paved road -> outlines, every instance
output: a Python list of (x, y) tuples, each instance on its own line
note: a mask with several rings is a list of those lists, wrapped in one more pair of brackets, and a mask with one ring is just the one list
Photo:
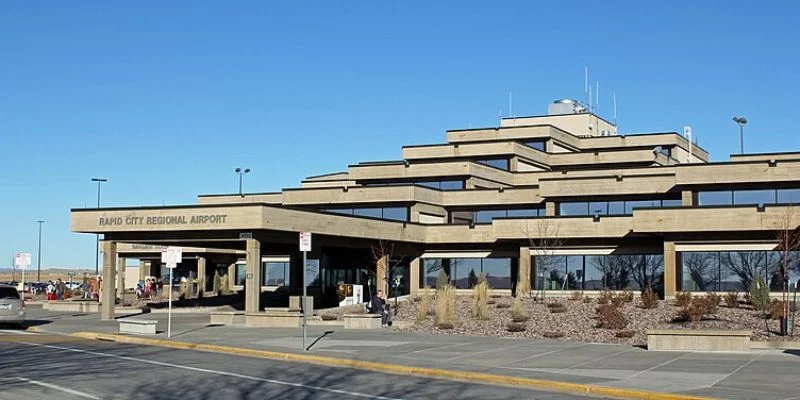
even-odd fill
[(587, 398), (570, 395), (376, 373), (344, 368), (335, 368), (234, 356), (83, 340), (71, 337), (6, 330), (0, 330), (0, 400), (22, 400), (56, 398), (61, 400), (84, 399), (297, 399), (421, 399), (444, 398), (471, 399), (504, 399), (513, 398), (562, 400)]

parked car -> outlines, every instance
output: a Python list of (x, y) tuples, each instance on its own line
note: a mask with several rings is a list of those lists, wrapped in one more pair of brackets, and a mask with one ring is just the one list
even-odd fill
[(15, 287), (4, 285), (0, 287), (0, 324), (10, 324), (21, 327), (25, 320), (25, 315), (26, 307), (24, 301)]

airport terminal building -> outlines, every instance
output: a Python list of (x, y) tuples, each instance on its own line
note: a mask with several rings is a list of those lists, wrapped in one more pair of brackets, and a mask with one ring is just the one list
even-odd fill
[[(106, 287), (117, 282), (117, 269), (125, 268), (119, 257), (140, 259), (140, 276), (165, 274), (159, 258), (161, 246), (183, 246), (183, 259), (175, 274), (199, 279), (201, 290), (211, 291), (214, 279), (222, 276), (234, 287), (244, 289), (246, 312), (256, 312), (264, 308), (264, 296), (275, 293), (296, 294), (302, 291), (302, 259), (298, 249), (298, 232), (312, 232), (313, 238), (306, 268), (309, 291), (320, 306), (335, 304), (338, 283), (363, 284), (370, 292), (391, 282), (389, 294), (409, 294), (434, 283), (442, 269), (459, 289), (469, 289), (483, 273), (495, 290), (513, 292), (518, 285), (568, 294), (574, 291), (635, 290), (651, 286), (668, 298), (678, 291), (745, 291), (759, 275), (777, 290), (776, 272), (782, 258), (776, 234), (789, 225), (800, 225), (800, 183), (800, 152), (732, 155), (728, 162), (709, 162), (708, 152), (676, 132), (621, 134), (612, 123), (582, 108), (577, 102), (563, 100), (550, 105), (546, 116), (503, 118), (496, 127), (447, 131), (445, 144), (403, 146), (401, 160), (356, 163), (344, 171), (309, 177), (297, 188), (284, 188), (281, 192), (199, 195), (196, 204), (177, 206), (72, 209), (72, 232), (101, 233)], [(792, 283), (799, 277), (796, 268), (790, 273)], [(114, 314), (104, 308), (104, 318)]]

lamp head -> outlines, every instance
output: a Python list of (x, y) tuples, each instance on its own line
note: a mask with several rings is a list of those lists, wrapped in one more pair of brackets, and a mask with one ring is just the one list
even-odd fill
[(235, 171), (236, 173), (240, 173), (241, 172), (241, 168), (236, 168)]

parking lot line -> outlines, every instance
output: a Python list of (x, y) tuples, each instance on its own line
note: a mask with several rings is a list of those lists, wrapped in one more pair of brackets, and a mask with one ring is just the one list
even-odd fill
[(17, 380), (23, 381), (31, 384), (40, 386), (59, 391), (77, 396), (96, 400), (100, 400), (100, 398), (87, 393), (63, 387), (56, 385), (34, 380), (22, 377), (16, 377)]

